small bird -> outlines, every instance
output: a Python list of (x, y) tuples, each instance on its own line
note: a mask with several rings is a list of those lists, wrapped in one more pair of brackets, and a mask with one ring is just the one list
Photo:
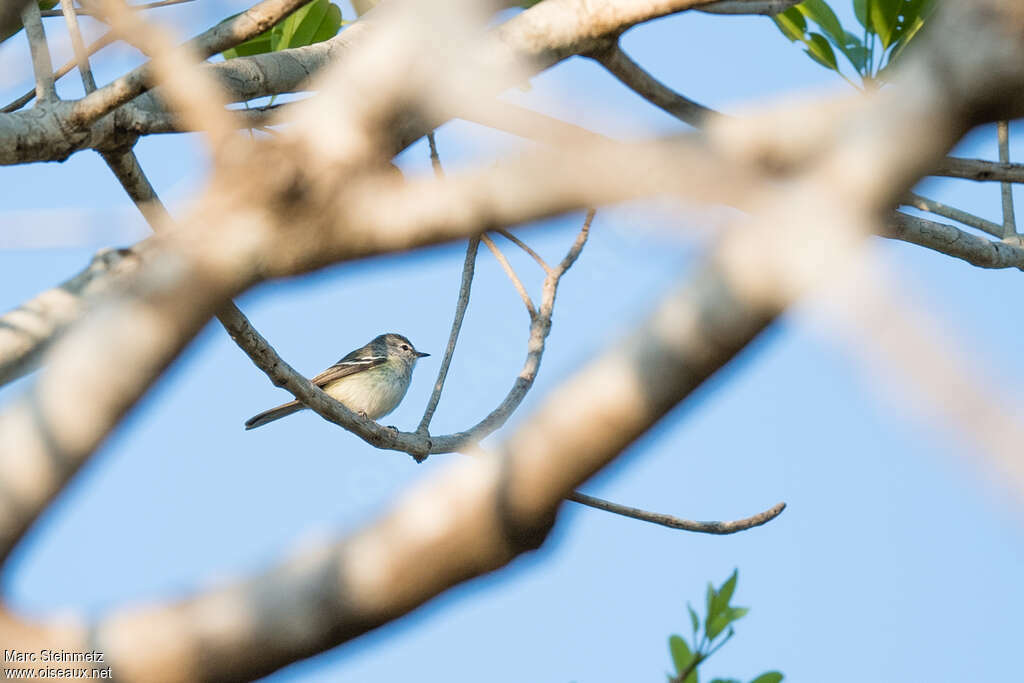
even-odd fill
[[(393, 411), (404, 397), (410, 384), (413, 369), (418, 359), (431, 355), (416, 350), (407, 338), (399, 334), (387, 333), (378, 336), (362, 347), (351, 352), (310, 381), (351, 410), (375, 420)], [(307, 408), (301, 402), (294, 400), (256, 415), (244, 423), (247, 431)]]

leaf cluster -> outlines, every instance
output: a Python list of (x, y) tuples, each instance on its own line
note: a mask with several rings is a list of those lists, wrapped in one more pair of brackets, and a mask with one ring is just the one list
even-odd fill
[[(225, 59), (256, 55), (309, 45), (327, 40), (336, 35), (343, 24), (341, 8), (327, 0), (313, 0), (298, 9), (268, 30), (222, 53)], [(223, 20), (227, 22), (238, 14)]]
[[(829, 4), (822, 0), (806, 0), (773, 17), (776, 26), (792, 42), (802, 43), (808, 56), (817, 63), (845, 77), (840, 68), (837, 52), (842, 55), (864, 83), (884, 79), (888, 70), (922, 28), (935, 8), (935, 0), (852, 0), (853, 12), (861, 28), (855, 32), (848, 30), (842, 24)], [(818, 31), (811, 30), (808, 21), (816, 25)]]
[[(701, 620), (696, 610), (687, 602), (687, 608), (691, 624), (692, 643), (677, 634), (669, 637), (669, 649), (675, 669), (675, 675), (668, 674), (669, 683), (699, 683), (698, 666), (721, 648), (735, 633), (732, 624), (748, 613), (749, 608), (730, 605), (738, 580), (738, 570), (734, 570), (731, 576), (716, 590), (710, 582), (707, 587), (705, 605), (705, 618)], [(783, 680), (783, 675), (775, 670), (761, 674), (750, 683), (778, 683)], [(714, 678), (710, 683), (742, 683), (736, 679)]]

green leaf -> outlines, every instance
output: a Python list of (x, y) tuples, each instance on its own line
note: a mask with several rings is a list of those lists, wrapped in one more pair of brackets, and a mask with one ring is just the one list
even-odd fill
[(721, 612), (709, 620), (706, 632), (708, 638), (713, 640), (719, 635), (733, 622), (743, 617), (749, 612), (749, 608), (741, 607), (727, 607)]
[(893, 41), (901, 6), (903, 0), (871, 0), (870, 8), (871, 23), (882, 44), (883, 49), (887, 49)]
[(723, 613), (710, 619), (707, 626), (706, 631), (708, 639), (712, 641), (720, 635), (724, 629), (730, 624), (729, 614)]
[(743, 617), (749, 613), (749, 608), (743, 607), (729, 607), (725, 613), (728, 615), (730, 623), (735, 621)]
[(869, 51), (861, 42), (859, 38), (851, 33), (847, 32), (845, 36), (846, 40), (845, 44), (841, 49), (843, 53), (858, 72), (864, 75), (867, 65)]
[(722, 588), (718, 589), (718, 599), (716, 602), (721, 605), (720, 610), (729, 606), (729, 601), (732, 600), (732, 594), (736, 592), (736, 583), (739, 579), (739, 569), (733, 569), (732, 572), (722, 585)]
[(336, 35), (343, 22), (340, 8), (327, 0), (313, 0), (294, 12), (269, 30), (223, 53), (225, 59), (260, 54), (309, 45), (326, 40)]
[(313, 36), (326, 16), (328, 8), (328, 0), (314, 0), (294, 12), (280, 24), (281, 34), (279, 39), (274, 46), (274, 51), (282, 50), (311, 44)]
[(709, 581), (708, 583), (706, 593), (705, 607), (706, 609), (705, 626), (713, 615), (712, 610), (713, 601), (716, 594), (712, 585)]
[(329, 2), (328, 9), (320, 25), (312, 37), (311, 44), (328, 40), (336, 35), (343, 24), (342, 14), (339, 6)]
[(691, 605), (687, 602), (687, 607), (689, 614), (692, 626), (693, 634), (694, 632), (695, 636), (699, 629), (700, 620), (696, 612)]
[(807, 48), (805, 51), (813, 60), (831, 70), (838, 71), (838, 64), (834, 52), (827, 40), (820, 34), (812, 32), (808, 36), (804, 41)]
[(894, 44), (894, 48), (890, 56), (886, 66), (888, 67), (900, 57), (907, 46), (924, 25), (924, 21), (917, 17), (914, 24), (912, 24)]
[(750, 682), (753, 683), (780, 683), (784, 677), (782, 673), (775, 671), (770, 671), (762, 674)]
[(906, 33), (917, 24), (923, 21), (930, 12), (932, 8), (932, 0), (902, 0), (899, 7), (896, 25), (891, 38), (891, 43), (895, 45), (899, 42)]
[(727, 608), (735, 590), (738, 578), (738, 569), (734, 569), (734, 571), (718, 590), (712, 605), (712, 613), (717, 614), (723, 611)]
[(792, 42), (798, 40), (802, 40), (806, 29), (806, 21), (803, 14), (793, 6), (785, 11), (772, 17), (774, 22), (783, 34)]
[(873, 32), (873, 30), (870, 19), (870, 14), (868, 6), (870, 0), (853, 0), (854, 12), (859, 23), (869, 32)]
[(834, 12), (824, 0), (806, 0), (795, 7), (808, 18), (816, 22), (828, 38), (838, 47), (842, 48), (844, 45), (846, 33)]
[(676, 634), (669, 637), (669, 645), (670, 651), (676, 670), (677, 675), (680, 674), (690, 666), (694, 656), (685, 640)]
[(267, 53), (272, 51), (271, 31), (269, 30), (222, 53), (225, 59), (230, 59), (238, 57)]
[(727, 679), (716, 678), (711, 681), (711, 683), (742, 683), (737, 679), (731, 679), (733, 678)]

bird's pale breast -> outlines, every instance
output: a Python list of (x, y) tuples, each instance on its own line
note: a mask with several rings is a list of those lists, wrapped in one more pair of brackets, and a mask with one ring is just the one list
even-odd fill
[(401, 368), (394, 368), (390, 362), (343, 378), (324, 387), (324, 391), (353, 411), (363, 413), (375, 420), (393, 411), (403, 398), (408, 388), (411, 373), (403, 373)]

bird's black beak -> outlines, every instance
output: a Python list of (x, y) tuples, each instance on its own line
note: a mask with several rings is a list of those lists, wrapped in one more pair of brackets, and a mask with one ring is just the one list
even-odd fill
[(416, 351), (416, 356), (421, 358), (430, 356), (432, 354)]

